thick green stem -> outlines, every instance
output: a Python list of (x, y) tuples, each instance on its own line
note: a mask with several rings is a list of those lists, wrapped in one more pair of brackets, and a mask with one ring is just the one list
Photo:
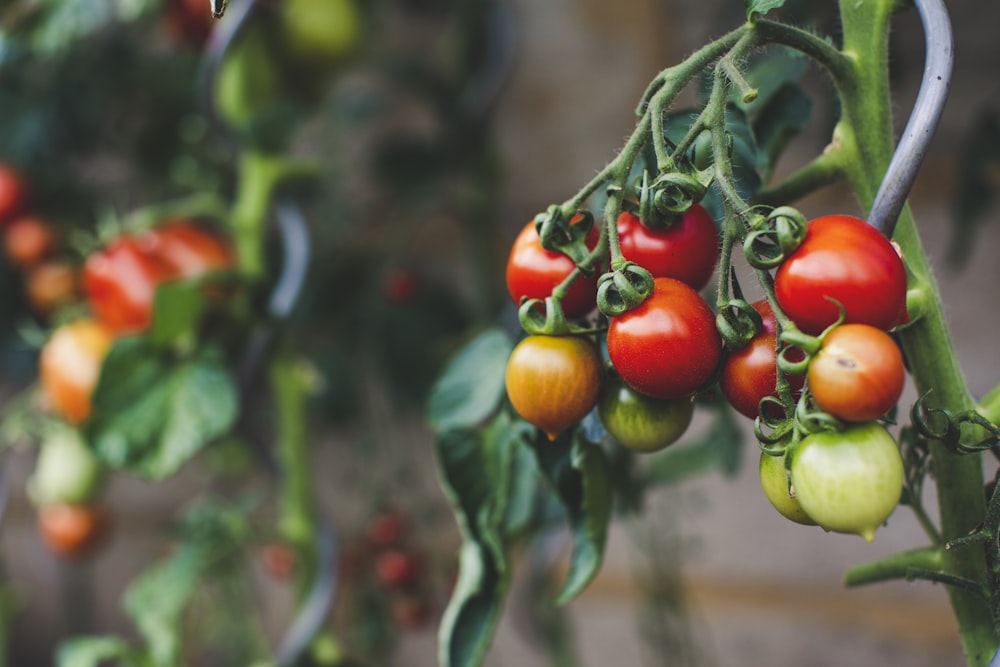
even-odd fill
[(315, 523), (307, 427), (308, 379), (302, 367), (286, 353), (276, 355), (270, 366), (270, 381), (277, 413), (277, 439), (275, 451), (281, 473), (280, 495), (278, 501), (278, 531), (295, 549), (299, 565), (296, 570), (300, 594), (304, 594), (314, 575), (316, 544), (314, 527)]
[[(852, 78), (838, 83), (844, 115), (835, 135), (844, 153), (846, 177), (864, 209), (869, 208), (894, 151), (888, 76), (888, 31), (894, 3), (888, 0), (858, 3), (854, 0), (840, 0), (844, 40), (843, 51), (854, 63)], [(929, 407), (944, 408), (957, 413), (974, 407), (956, 358), (943, 311), (941, 300), (910, 211), (905, 208), (894, 233), (910, 273), (911, 287), (919, 287), (925, 294), (925, 310), (918, 319), (898, 333), (919, 395), (933, 389), (926, 399)], [(937, 441), (931, 443), (932, 467), (937, 484), (942, 539), (947, 541), (970, 533), (984, 516), (983, 471), (980, 455), (955, 455)], [(981, 597), (954, 585), (948, 590), (969, 665), (987, 666), (999, 642), (987, 602)], [(986, 565), (983, 551), (974, 547), (945, 551), (941, 570), (954, 577), (975, 582), (983, 582)]]

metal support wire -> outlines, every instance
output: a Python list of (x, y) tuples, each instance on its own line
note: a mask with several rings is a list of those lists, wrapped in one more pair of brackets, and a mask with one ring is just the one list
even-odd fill
[(913, 0), (919, 13), (925, 36), (925, 63), (922, 81), (914, 106), (896, 150), (877, 193), (869, 217), (869, 223), (887, 237), (891, 237), (918, 170), (927, 152), (931, 138), (939, 122), (948, 93), (953, 68), (954, 48), (950, 20), (943, 0)]

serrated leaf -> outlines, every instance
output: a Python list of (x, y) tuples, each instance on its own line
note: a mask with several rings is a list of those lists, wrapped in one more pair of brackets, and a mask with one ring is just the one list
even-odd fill
[(513, 346), (512, 338), (499, 328), (491, 328), (478, 335), (455, 356), (432, 388), (428, 404), (428, 419), (433, 428), (440, 431), (458, 428), (470, 428), (482, 423), (496, 410), (504, 395), (504, 370)]
[(201, 549), (191, 546), (184, 546), (164, 561), (147, 570), (129, 586), (124, 595), (124, 607), (136, 625), (147, 644), (147, 649), (155, 667), (170, 667), (177, 664), (181, 645), (181, 616), (197, 586), (198, 579), (205, 565)]
[(117, 342), (107, 357), (93, 398), (94, 415), (87, 426), (87, 439), (99, 457), (113, 467), (128, 470), (151, 479), (162, 479), (172, 474), (211, 441), (227, 432), (235, 422), (238, 409), (238, 396), (234, 380), (217, 355), (208, 350), (190, 360), (174, 361), (144, 339), (126, 338)]
[(597, 445), (587, 443), (570, 435), (565, 435), (552, 442), (538, 434), (532, 443), (542, 473), (549, 482), (566, 512), (573, 539), (573, 545), (569, 573), (556, 601), (563, 604), (578, 595), (596, 576), (602, 565), (612, 507), (608, 466), (603, 450)]
[(134, 651), (131, 646), (122, 639), (115, 637), (77, 637), (65, 641), (60, 646), (56, 654), (56, 667), (97, 667), (109, 660), (116, 660), (119, 667), (135, 664), (130, 658)]
[(786, 0), (745, 0), (747, 20), (753, 20), (754, 15), (764, 15), (773, 10), (778, 9), (784, 6)]

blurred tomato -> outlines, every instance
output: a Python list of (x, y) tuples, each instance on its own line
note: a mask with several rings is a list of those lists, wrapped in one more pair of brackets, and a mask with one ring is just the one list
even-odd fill
[(92, 311), (100, 322), (115, 333), (135, 333), (147, 328), (151, 321), (153, 304), (156, 287), (175, 273), (170, 267), (151, 254), (133, 236), (121, 236), (102, 249), (92, 254), (85, 262), (83, 273), (83, 288)]
[(167, 32), (175, 41), (199, 48), (204, 45), (214, 26), (214, 21), (208, 0), (168, 0), (165, 7), (164, 21)]
[(40, 534), (48, 547), (59, 555), (72, 558), (79, 558), (89, 554), (104, 535), (106, 524), (104, 512), (99, 507), (86, 504), (57, 503), (40, 507), (37, 512), (37, 523)]
[(27, 201), (27, 187), (20, 173), (8, 165), (0, 164), (0, 227), (4, 226), (24, 211)]
[(78, 298), (79, 281), (78, 268), (73, 264), (64, 260), (48, 260), (31, 267), (25, 277), (25, 288), (29, 304), (34, 311), (44, 317), (59, 308), (73, 303)]
[(158, 258), (175, 277), (189, 278), (232, 266), (234, 260), (233, 251), (229, 243), (191, 220), (180, 219), (166, 222), (139, 235), (137, 240), (145, 252)]
[(71, 423), (81, 423), (91, 415), (91, 397), (98, 381), (102, 363), (113, 341), (112, 337), (104, 327), (91, 319), (81, 319), (59, 326), (42, 348), (39, 359), (41, 388), (53, 411)]
[(49, 255), (56, 246), (57, 238), (56, 232), (50, 223), (37, 215), (27, 215), (18, 217), (11, 221), (4, 230), (3, 236), (5, 253), (12, 264), (20, 268), (25, 268), (35, 264)]

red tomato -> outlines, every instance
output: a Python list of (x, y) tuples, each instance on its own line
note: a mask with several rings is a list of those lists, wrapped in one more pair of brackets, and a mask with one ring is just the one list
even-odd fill
[(264, 567), (270, 575), (279, 580), (287, 580), (294, 574), (296, 567), (296, 553), (288, 543), (277, 541), (260, 546), (260, 558)]
[(834, 299), (845, 308), (847, 323), (863, 323), (887, 330), (906, 320), (906, 271), (896, 248), (882, 235), (863, 220), (848, 215), (832, 215), (818, 218), (809, 223), (804, 241), (780, 266), (775, 277), (776, 296), (782, 309), (803, 332), (816, 335), (835, 322), (839, 315), (838, 307), (828, 299)]
[(48, 315), (58, 308), (72, 303), (77, 299), (79, 284), (78, 267), (66, 261), (52, 260), (42, 262), (28, 269), (25, 279), (25, 288), (29, 304), (35, 312), (41, 315)]
[(42, 348), (39, 359), (39, 371), (41, 388), (53, 412), (74, 424), (84, 422), (91, 414), (91, 397), (98, 380), (102, 363), (112, 343), (112, 337), (104, 327), (92, 320), (80, 319), (60, 326)]
[(204, 44), (212, 30), (214, 22), (209, 4), (206, 0), (167, 0), (164, 18), (167, 31), (174, 40), (199, 48)]
[(23, 212), (27, 202), (27, 188), (21, 175), (14, 169), (7, 165), (0, 164), (0, 227), (4, 226)]
[[(515, 304), (520, 304), (522, 298), (535, 299), (544, 299), (576, 268), (574, 263), (567, 255), (543, 249), (534, 222), (529, 222), (515, 240), (510, 252), (506, 269), (506, 281), (509, 293)], [(571, 286), (562, 302), (563, 313), (571, 319), (585, 316), (596, 307), (596, 289), (598, 276), (596, 272), (590, 276), (581, 276)], [(598, 234), (593, 230), (588, 237), (588, 246), (595, 247)]]
[(624, 381), (638, 391), (655, 398), (672, 399), (692, 394), (710, 380), (722, 357), (722, 341), (715, 325), (715, 317), (711, 308), (691, 286), (672, 278), (655, 278), (653, 293), (639, 306), (611, 320), (607, 334), (608, 351), (612, 363)]
[(895, 406), (901, 396), (905, 381), (905, 369), (901, 352), (892, 337), (880, 329), (865, 324), (845, 324), (835, 328), (824, 338), (822, 348), (810, 362), (808, 372), (809, 389), (818, 406), (823, 410), (842, 420), (850, 422), (868, 422), (879, 418)]
[(513, 350), (507, 364), (505, 380), (508, 397), (516, 411), (523, 419), (544, 431), (550, 439), (555, 439), (559, 433), (583, 419), (597, 404), (602, 380), (602, 365), (600, 355), (596, 347), (589, 339), (579, 336), (532, 335), (522, 340)]
[(399, 543), (407, 530), (409, 522), (407, 514), (400, 509), (388, 508), (380, 513), (371, 520), (366, 528), (365, 535), (367, 543), (374, 549), (379, 550), (388, 548)]
[(638, 217), (628, 212), (621, 212), (617, 222), (620, 245), (623, 256), (646, 269), (655, 277), (671, 277), (682, 281), (699, 291), (705, 287), (714, 271), (719, 251), (718, 233), (711, 217), (702, 206), (695, 204), (674, 224), (663, 229), (652, 230), (643, 225)]
[[(777, 397), (777, 322), (769, 303), (765, 299), (752, 304), (762, 317), (762, 328), (746, 346), (727, 355), (723, 363), (719, 379), (720, 388), (730, 403), (737, 411), (751, 419), (758, 417), (760, 401), (767, 396)], [(787, 379), (795, 396), (801, 391), (805, 379), (804, 375), (788, 375)], [(791, 352), (791, 360), (804, 358), (800, 350), (797, 355)]]
[(37, 263), (49, 255), (56, 246), (57, 236), (51, 224), (39, 216), (28, 215), (18, 217), (11, 221), (4, 230), (4, 247), (6, 255), (14, 266), (25, 268)]
[(418, 582), (423, 570), (422, 563), (420, 557), (414, 553), (395, 549), (389, 549), (379, 554), (375, 562), (375, 570), (378, 580), (384, 585), (390, 588), (406, 588)]
[(62, 556), (73, 558), (83, 557), (91, 552), (105, 532), (106, 522), (103, 511), (98, 507), (90, 505), (81, 505), (65, 503), (56, 503), (40, 507), (37, 512), (37, 523), (39, 531), (44, 541), (52, 551)]
[(137, 240), (144, 252), (154, 256), (168, 267), (173, 277), (189, 278), (233, 266), (233, 250), (228, 242), (190, 220), (173, 220), (160, 225), (138, 235)]
[(151, 254), (132, 236), (122, 236), (88, 258), (85, 263), (83, 273), (83, 288), (92, 311), (100, 322), (116, 333), (134, 333), (146, 329), (150, 323), (156, 286), (175, 275), (172, 268)]

